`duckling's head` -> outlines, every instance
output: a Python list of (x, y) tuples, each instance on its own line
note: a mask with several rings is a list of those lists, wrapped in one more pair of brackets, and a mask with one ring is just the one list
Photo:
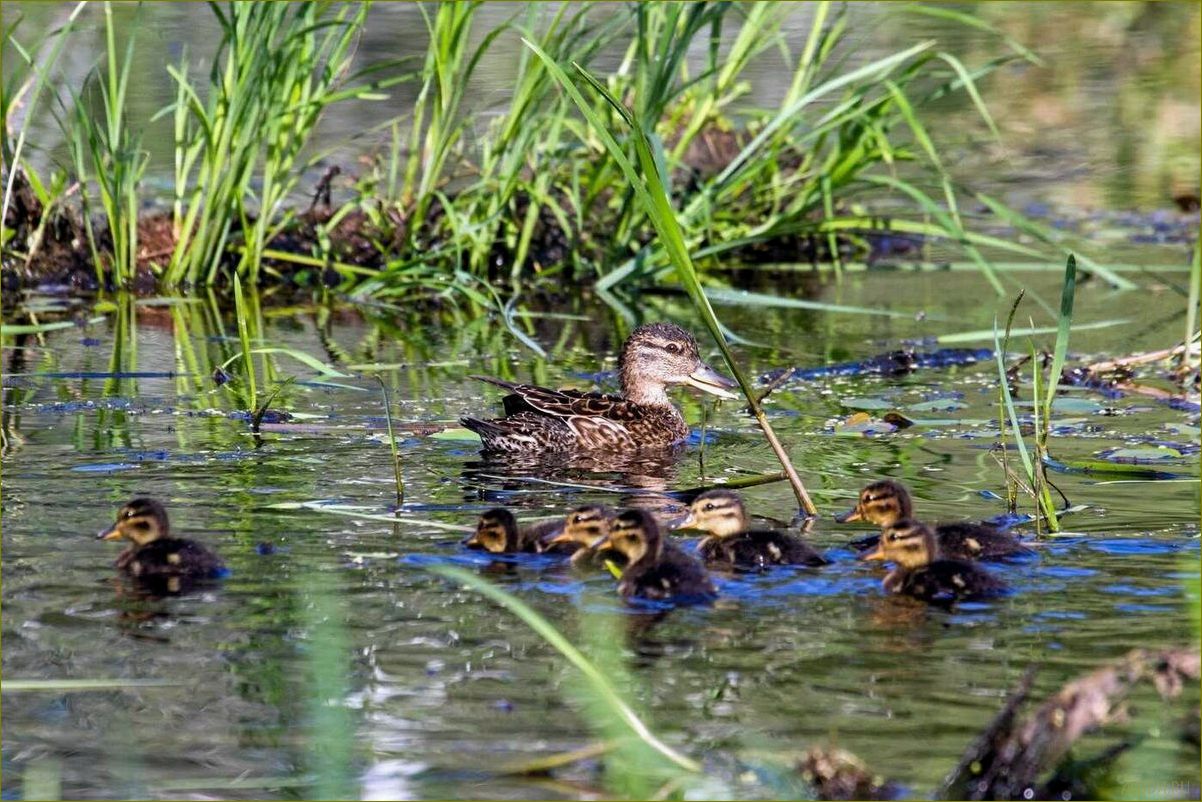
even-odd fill
[(644, 558), (657, 559), (662, 551), (662, 537), (657, 523), (651, 514), (640, 510), (624, 510), (611, 521), (609, 534), (596, 546), (600, 549), (612, 550), (623, 556), (629, 566)]
[(697, 496), (690, 506), (688, 517), (675, 528), (691, 528), (701, 530), (719, 538), (732, 536), (747, 530), (747, 515), (741, 497), (733, 491), (719, 488), (707, 491)]
[(467, 547), (487, 551), (491, 553), (505, 553), (517, 542), (517, 523), (512, 513), (504, 508), (494, 508), (483, 513), (479, 518), (476, 531), (463, 542)]
[(613, 516), (612, 510), (601, 505), (587, 505), (576, 508), (566, 516), (563, 531), (548, 542), (548, 545), (559, 544), (574, 544), (584, 548), (590, 547), (608, 534)]
[(856, 508), (836, 516), (835, 520), (840, 523), (864, 520), (885, 527), (910, 517), (912, 513), (912, 504), (908, 490), (901, 483), (891, 480), (882, 480), (868, 485), (861, 490)]
[(691, 334), (675, 324), (658, 322), (641, 326), (635, 329), (626, 340), (619, 359), (619, 375), (624, 397), (639, 404), (656, 405), (670, 404), (665, 390), (668, 386), (686, 384), (720, 397), (734, 399), (739, 397), (731, 392), (737, 385), (702, 361), (696, 339)]
[(167, 513), (163, 505), (153, 498), (140, 497), (132, 500), (121, 507), (113, 524), (96, 535), (97, 539), (110, 540), (126, 539), (140, 547), (169, 535), (169, 525)]
[(883, 528), (878, 547), (860, 558), (864, 560), (885, 560), (890, 561), (905, 569), (915, 569), (927, 565), (939, 557), (937, 541), (934, 533), (930, 527), (918, 522), (906, 519)]

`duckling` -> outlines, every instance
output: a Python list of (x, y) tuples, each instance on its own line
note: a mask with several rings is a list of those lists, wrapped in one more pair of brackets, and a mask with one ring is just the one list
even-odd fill
[(876, 549), (861, 556), (860, 560), (885, 560), (893, 562), (895, 566), (884, 579), (883, 586), (888, 593), (907, 595), (928, 602), (945, 602), (986, 597), (1007, 591), (1005, 583), (972, 562), (941, 558), (937, 537), (931, 528), (916, 521), (902, 520), (885, 527)]
[(772, 565), (795, 565), (818, 566), (829, 564), (826, 559), (797, 535), (774, 530), (751, 530), (743, 501), (738, 494), (730, 490), (719, 488), (700, 493), (691, 504), (688, 517), (675, 528), (692, 528), (707, 532), (709, 536), (702, 540), (699, 546), (699, 555), (708, 566), (724, 565), (742, 569), (763, 570)]
[[(941, 553), (951, 559), (992, 559), (1030, 553), (1017, 536), (989, 525), (964, 522), (936, 524), (934, 529)], [(840, 523), (863, 520), (876, 524), (884, 528), (912, 518), (912, 503), (910, 494), (904, 485), (894, 480), (882, 480), (863, 487), (856, 508), (834, 517)], [(874, 536), (853, 542), (857, 549), (865, 550), (875, 547), (880, 539)]]
[(481, 376), (472, 377), (511, 391), (503, 400), (505, 417), (491, 420), (463, 417), (460, 423), (481, 436), (485, 451), (516, 453), (589, 450), (630, 451), (671, 446), (683, 440), (690, 430), (682, 414), (666, 394), (669, 386), (687, 384), (708, 393), (731, 399), (739, 397), (729, 391), (738, 385), (703, 362), (694, 336), (675, 324), (659, 322), (636, 327), (624, 344), (619, 359), (620, 396), (552, 389)]
[(225, 571), (225, 566), (217, 555), (206, 547), (192, 540), (172, 536), (165, 507), (155, 499), (140, 497), (132, 500), (119, 509), (115, 523), (97, 534), (97, 539), (108, 540), (126, 539), (131, 543), (119, 555), (114, 563), (117, 568), (135, 578), (144, 580), (189, 579), (219, 578)]
[(619, 565), (624, 563), (624, 558), (610, 550), (603, 552), (593, 547), (608, 534), (614, 514), (610, 508), (600, 505), (585, 505), (575, 509), (566, 516), (562, 529), (552, 533), (542, 541), (541, 550), (546, 553), (556, 553), (571, 554), (570, 563), (576, 568), (603, 567), (603, 559), (611, 559)]
[(507, 509), (499, 507), (487, 511), (480, 516), (476, 531), (462, 542), (464, 546), (496, 554), (505, 553), (531, 553), (539, 551), (540, 540), (563, 525), (561, 521), (545, 521), (530, 527), (519, 528), (515, 516)]
[(609, 532), (597, 547), (610, 549), (624, 556), (627, 561), (617, 590), (625, 597), (638, 597), (654, 600), (671, 600), (682, 603), (712, 601), (717, 595), (717, 591), (701, 563), (673, 543), (665, 541), (653, 516), (641, 510), (626, 510), (615, 517), (611, 523)]

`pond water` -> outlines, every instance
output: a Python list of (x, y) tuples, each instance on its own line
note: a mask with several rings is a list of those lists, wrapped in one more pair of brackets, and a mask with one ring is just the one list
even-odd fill
[[(604, 647), (626, 667), (622, 689), (666, 742), (703, 760), (713, 783), (698, 793), (749, 797), (797, 792), (771, 771), (813, 745), (838, 743), (919, 797), (930, 793), (1030, 664), (1040, 664), (1035, 696), (1133, 648), (1188, 644), (1194, 636), (1184, 604), (1183, 580), (1199, 571), (1198, 413), (1146, 397), (1068, 390), (1058, 402), (1052, 454), (1060, 460), (1100, 457), (1117, 448), (1156, 449), (1158, 478), (1055, 473), (1055, 484), (1082, 510), (1065, 518), (1066, 534), (1041, 541), (1035, 557), (992, 567), (1014, 587), (1013, 595), (948, 611), (930, 610), (883, 596), (879, 570), (855, 562), (847, 541), (864, 527), (830, 522), (868, 479), (891, 475), (913, 486), (921, 516), (936, 520), (1002, 515), (1002, 471), (988, 451), (996, 439), (996, 365), (989, 361), (892, 377), (852, 376), (789, 382), (769, 397), (768, 413), (823, 512), (810, 538), (835, 561), (829, 568), (719, 578), (721, 602), (653, 618), (634, 614), (616, 599), (613, 579), (533, 557), (498, 565), (461, 549), (455, 529), (498, 502), (534, 518), (590, 501), (675, 508), (664, 492), (776, 468), (753, 420), (737, 409), (678, 393), (696, 433), (677, 461), (627, 463), (611, 470), (484, 463), (474, 442), (441, 431), (461, 415), (499, 409), (499, 393), (467, 376), (479, 372), (561, 385), (613, 387), (614, 355), (625, 327), (610, 309), (583, 305), (517, 321), (548, 353), (545, 358), (518, 344), (498, 321), (461, 313), (262, 303), (262, 341), (314, 355), (347, 375), (327, 378), (282, 354), (268, 355), (275, 377), (298, 376), (277, 401), (297, 416), (251, 436), (236, 382), (217, 388), (211, 370), (238, 352), (232, 321), (201, 296), (189, 301), (127, 298), (101, 323), (6, 341), (4, 352), (3, 636), (4, 796), (11, 799), (56, 788), (69, 798), (306, 796), (337, 745), (350, 765), (347, 793), (368, 797), (591, 798), (604, 789), (592, 762), (540, 778), (500, 776), (501, 766), (590, 744), (574, 668), (509, 613), (426, 570), (431, 565), (461, 565), (508, 589), (579, 641), (584, 621), (616, 615), (620, 626)], [(748, 342), (735, 350), (752, 372), (863, 359), (916, 340), (987, 329), (1004, 309), (974, 272), (870, 273), (808, 283), (808, 297), (898, 316), (721, 306), (723, 321)], [(116, 578), (113, 545), (92, 539), (127, 498), (144, 492), (167, 501), (175, 528), (216, 548), (232, 570), (227, 580), (182, 597), (146, 600)], [(1078, 291), (1078, 325), (1124, 323), (1079, 330), (1071, 343), (1074, 360), (1159, 347), (1178, 336), (1181, 302), (1166, 290), (1155, 305), (1087, 281)], [(1119, 764), (1123, 783), (1198, 782), (1199, 753), (1177, 736), (1199, 696), (1193, 687), (1178, 704), (1137, 692), (1131, 721), (1111, 731), (1142, 739)], [(406, 495), (401, 523), (346, 514), (389, 515), (395, 492), (375, 374), (386, 379), (396, 403)], [(910, 429), (868, 436), (838, 426), (856, 411), (902, 410), (920, 422)], [(746, 491), (752, 513), (789, 520), (796, 508), (788, 486), (777, 482)], [(641, 315), (697, 327), (684, 298), (647, 295)], [(1047, 300), (1059, 291), (1056, 271), (1011, 276)], [(11, 687), (23, 679), (111, 681), (96, 689)], [(1186, 279), (1171, 273), (1138, 276), (1148, 289)], [(46, 314), (73, 302), (35, 296), (26, 301)], [(987, 349), (986, 335), (945, 344)]]

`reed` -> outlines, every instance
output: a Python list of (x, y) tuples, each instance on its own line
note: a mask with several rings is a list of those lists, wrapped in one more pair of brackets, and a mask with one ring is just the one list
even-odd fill
[[(1029, 448), (1020, 430), (1020, 419), (1012, 393), (1006, 367), (1006, 354), (1011, 332), (1011, 324), (1021, 298), (1016, 299), (1007, 321), (1005, 340), (998, 340), (996, 325), (994, 331), (995, 355), (999, 371), (1000, 391), (1000, 408), (1008, 419), (1022, 466), (1026, 492), (1035, 499), (1037, 511), (1037, 526), (1041, 521), (1053, 532), (1060, 532), (1059, 513), (1052, 496), (1052, 487), (1047, 476), (1052, 409), (1065, 359), (1072, 326), (1076, 281), (1076, 260), (1071, 254), (1066, 262), (1054, 349), (1046, 376), (1033, 344), (1030, 348), (1034, 442)], [(1011, 474), (1005, 462), (1005, 427), (1002, 425), (1003, 468), (1009, 478)]]
[(725, 361), (738, 382), (751, 410), (790, 482), (800, 506), (809, 515), (817, 515), (817, 510), (783, 447), (767, 419), (749, 380), (736, 361), (727, 343), (720, 324), (703, 290), (674, 210), (663, 184), (651, 145), (638, 119), (618, 101), (594, 78), (585, 71), (579, 71), (583, 78), (623, 116), (632, 132), (640, 170), (636, 170), (604, 123), (584, 100), (578, 89), (558, 65), (528, 39), (525, 44), (541, 57), (556, 79), (585, 115), (618, 164), (655, 228), (676, 269), (678, 276), (723, 355)]

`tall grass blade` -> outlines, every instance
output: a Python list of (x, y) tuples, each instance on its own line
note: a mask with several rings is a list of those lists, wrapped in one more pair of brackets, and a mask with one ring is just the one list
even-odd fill
[(604, 86), (579, 65), (575, 65), (580, 74), (610, 105), (629, 126), (642, 172), (636, 171), (622, 148), (562, 69), (531, 41), (524, 39), (524, 43), (536, 53), (589, 121), (595, 133), (599, 135), (641, 201), (681, 281), (723, 355), (768, 441), (789, 479), (801, 507), (810, 515), (816, 515), (817, 511), (794, 467), (763, 412), (751, 383), (737, 363), (721, 331), (721, 326), (702, 288), (676, 215), (661, 179), (654, 155), (642, 124), (629, 109), (612, 97)]
[(391, 404), (387, 387), (383, 378), (377, 374), (376, 378), (380, 385), (382, 393), (387, 427), (387, 432), (393, 465), (396, 500), (396, 505), (399, 511), (404, 502), (404, 485), (402, 476), (400, 456), (394, 433), (391, 410)]
[(236, 322), (241, 350), (240, 355), (243, 362), (244, 376), (248, 389), (248, 409), (253, 410), (257, 408), (257, 402), (256, 379), (250, 342), (249, 325), (249, 312), (244, 301), (242, 286), (240, 277), (235, 273), (233, 277)]
[(565, 657), (580, 671), (618, 719), (640, 740), (675, 765), (688, 772), (701, 772), (700, 764), (677, 752), (654, 735), (647, 726), (624, 700), (605, 674), (601, 671), (548, 621), (520, 600), (470, 572), (449, 566), (431, 566), (430, 571), (478, 592), (510, 611)]

